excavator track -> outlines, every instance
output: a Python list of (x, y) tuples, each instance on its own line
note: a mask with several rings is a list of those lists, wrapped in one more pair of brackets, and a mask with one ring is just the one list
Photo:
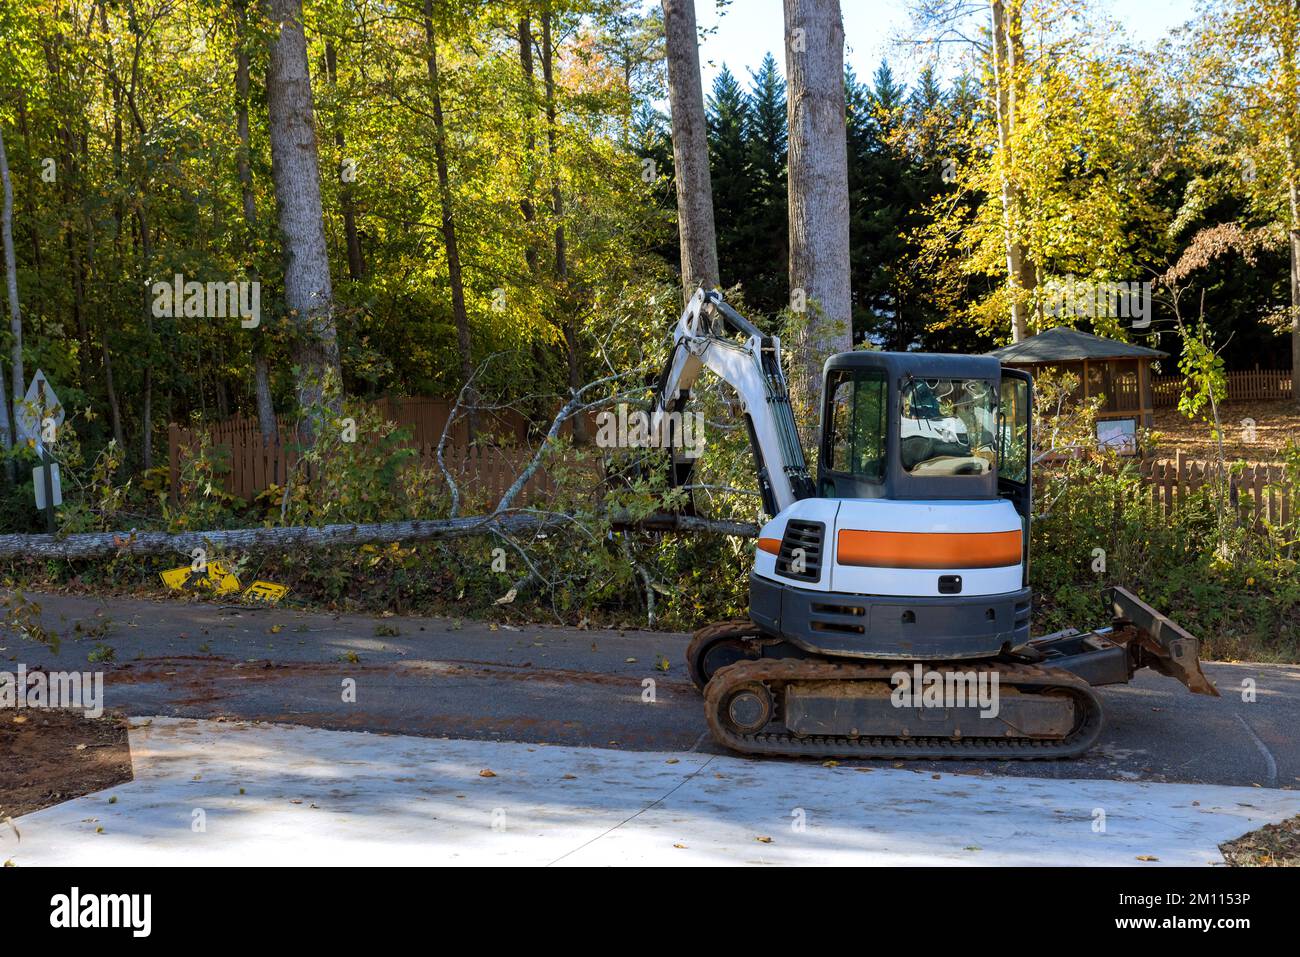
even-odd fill
[[(1065, 671), (1024, 664), (988, 661), (948, 663), (947, 668), (954, 670), (978, 669), (999, 674), (999, 689), (1012, 689), (1012, 693), (1063, 696), (1073, 702), (1073, 724), (1065, 733), (1048, 736), (1022, 736), (1006, 730), (1001, 736), (856, 735), (851, 728), (835, 734), (795, 734), (786, 726), (786, 691), (812, 687), (833, 695), (837, 691), (867, 691), (879, 695), (891, 687), (891, 675), (912, 668), (911, 662), (859, 664), (820, 661), (772, 659), (740, 662), (718, 670), (705, 690), (707, 720), (716, 739), (731, 750), (753, 755), (853, 758), (1033, 760), (1070, 758), (1084, 753), (1095, 743), (1104, 725), (1101, 703), (1086, 682)], [(767, 694), (768, 709), (749, 710), (767, 723), (748, 731), (738, 727), (733, 717), (733, 701), (746, 693), (756, 700)], [(944, 663), (925, 662), (927, 670), (945, 671)], [(841, 682), (856, 684), (858, 688), (836, 687)], [(863, 690), (862, 682), (874, 686)]]
[(697, 689), (702, 693), (716, 669), (708, 660), (723, 651), (723, 659), (730, 663), (745, 658), (759, 658), (758, 644), (762, 633), (749, 618), (712, 623), (697, 630), (687, 648), (686, 658), (689, 676)]

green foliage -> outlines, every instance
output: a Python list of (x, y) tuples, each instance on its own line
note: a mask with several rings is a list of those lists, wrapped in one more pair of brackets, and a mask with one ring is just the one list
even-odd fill
[[(1300, 576), (1294, 549), (1295, 529), (1267, 529), (1262, 533), (1217, 515), (1214, 488), (1199, 489), (1179, 508), (1166, 517), (1131, 463), (1098, 457), (1081, 459), (1049, 474), (1044, 497), (1052, 503), (1044, 514), (1036, 515), (1030, 573), (1038, 601), (1037, 620), (1043, 632), (1106, 620), (1108, 613), (1101, 600), (1105, 586), (1116, 584), (1130, 588), (1202, 640), (1202, 658), (1294, 661), (1300, 651), (1294, 640), (1300, 625)], [(1104, 551), (1104, 572), (1099, 567), (1097, 549)]]
[(1201, 322), (1194, 333), (1183, 335), (1183, 347), (1179, 365), (1180, 370), (1186, 378), (1184, 389), (1179, 398), (1178, 408), (1181, 413), (1189, 418), (1204, 417), (1207, 407), (1215, 406), (1227, 397), (1227, 380), (1224, 360), (1215, 350), (1205, 325)]

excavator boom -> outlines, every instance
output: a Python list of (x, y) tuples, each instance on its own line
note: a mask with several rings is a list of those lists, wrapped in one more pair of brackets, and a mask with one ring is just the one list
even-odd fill
[[(772, 517), (796, 501), (813, 495), (813, 486), (805, 461), (782, 368), (779, 337), (765, 335), (722, 300), (720, 292), (700, 288), (692, 297), (674, 330), (671, 354), (656, 387), (651, 417), (652, 434), (665, 435), (671, 413), (682, 413), (698, 376), (706, 367), (734, 389), (742, 404), (754, 456), (760, 491), (766, 512)], [(690, 474), (691, 460), (676, 454), (674, 474), (679, 481)]]

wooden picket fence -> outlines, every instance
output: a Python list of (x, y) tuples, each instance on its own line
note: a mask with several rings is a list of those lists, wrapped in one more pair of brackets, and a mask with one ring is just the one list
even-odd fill
[[(295, 474), (295, 481), (311, 481), (312, 473), (307, 469), (294, 473), (302, 457), (293, 441), (263, 442), (259, 431), (231, 433), (228, 428), (212, 443), (218, 450), (221, 482), (226, 491), (248, 502), (271, 486), (283, 486), (290, 474)], [(464, 446), (449, 443), (444, 450), (444, 463), (459, 487), (463, 500), (496, 500), (506, 491), (532, 458), (533, 450), (527, 447)], [(170, 485), (173, 499), (178, 495), (183, 457), (195, 454), (200, 444), (201, 432), (171, 424), (169, 428)], [(521, 502), (544, 498), (555, 491), (555, 483), (546, 468), (540, 468), (525, 485), (521, 493)], [(417, 465), (437, 472), (440, 481), (435, 445), (417, 445)]]
[[(242, 417), (191, 428), (170, 423), (168, 436), (170, 487), (173, 500), (178, 496), (183, 460), (196, 452), (206, 434), (219, 459), (223, 486), (230, 493), (248, 502), (273, 485), (282, 487), (301, 461), (292, 417), (278, 417), (278, 440), (264, 442), (257, 419)], [(507, 410), (480, 414), (479, 430), (490, 441), (472, 446), (467, 444), (468, 432), (463, 417), (450, 430), (443, 460), (467, 499), (500, 498), (534, 454), (528, 444), (528, 421), (518, 412)], [(380, 399), (372, 405), (383, 418), (411, 431), (407, 446), (417, 450), (419, 465), (437, 470), (436, 449), (453, 404), (446, 399), (418, 397)], [(538, 499), (554, 491), (555, 485), (546, 469), (539, 469), (521, 492), (524, 500)]]
[[(177, 497), (183, 460), (196, 451), (205, 431), (222, 460), (222, 480), (226, 491), (249, 501), (273, 485), (282, 487), (301, 459), (293, 435), (294, 423), (286, 418), (279, 422), (282, 441), (264, 442), (256, 420), (239, 418), (199, 428), (185, 428), (173, 423), (169, 427), (169, 459), (172, 496)], [(523, 470), (533, 454), (527, 439), (527, 423), (516, 412), (481, 422), (484, 432), (497, 436), (497, 444), (466, 445), (466, 430), (459, 424), (451, 431), (443, 459), (467, 501), (495, 502)], [(1278, 464), (1252, 464), (1230, 471), (1229, 499), (1245, 523), (1289, 526), (1300, 520), (1300, 490), (1287, 483), (1283, 467)], [(1216, 462), (1192, 460), (1180, 452), (1174, 460), (1145, 459), (1136, 463), (1151, 500), (1167, 515), (1183, 506), (1192, 495), (1214, 481), (1219, 469)], [(411, 446), (417, 451), (418, 464), (437, 472), (436, 446), (451, 406), (446, 400), (430, 399), (381, 400), (380, 410), (387, 419), (412, 428)], [(544, 500), (557, 489), (552, 473), (542, 467), (533, 476), (522, 491), (521, 502)]]
[[(1289, 527), (1300, 515), (1300, 490), (1288, 483), (1282, 464), (1260, 463), (1229, 470), (1228, 499), (1244, 523), (1259, 526), (1265, 523), (1280, 527)], [(1149, 491), (1152, 503), (1160, 507), (1163, 514), (1168, 515), (1183, 507), (1190, 496), (1207, 485), (1215, 483), (1220, 470), (1217, 462), (1189, 460), (1180, 452), (1175, 460), (1144, 460), (1139, 463), (1140, 474)]]
[[(1237, 370), (1227, 372), (1227, 399), (1231, 401), (1260, 401), (1293, 399), (1292, 377), (1290, 370), (1257, 370)], [(1176, 406), (1185, 386), (1185, 377), (1178, 375), (1152, 377), (1153, 406), (1157, 408)]]

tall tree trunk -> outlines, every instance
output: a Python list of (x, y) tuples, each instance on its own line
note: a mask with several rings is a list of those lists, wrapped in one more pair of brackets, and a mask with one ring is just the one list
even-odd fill
[(794, 302), (805, 301), (808, 310), (806, 328), (799, 358), (801, 375), (796, 392), (815, 409), (821, 394), (821, 369), (828, 355), (852, 348), (852, 324), (849, 251), (849, 210), (843, 49), (844, 37), (839, 0), (784, 0), (788, 90), (788, 202), (790, 245), (790, 284)]
[(138, 224), (140, 230), (142, 257), (142, 279), (141, 284), (146, 333), (146, 356), (144, 364), (144, 375), (141, 420), (141, 466), (145, 472), (152, 468), (152, 434), (155, 341), (152, 304), (147, 281), (152, 269), (152, 236), (145, 204), (148, 194), (142, 190), (136, 209)]
[[(524, 221), (524, 254), (529, 277), (538, 278), (541, 257), (540, 244), (537, 240), (537, 210), (534, 199), (537, 181), (536, 128), (535, 122), (536, 88), (533, 49), (534, 40), (529, 9), (525, 7), (517, 25), (517, 42), (521, 71), (525, 84), (523, 109), (524, 141), (524, 184), (519, 205)], [(546, 346), (538, 336), (531, 342), (531, 353), (536, 368), (544, 368), (546, 363)], [(539, 416), (549, 413), (543, 402), (537, 399), (528, 404), (531, 411)]]
[(530, 273), (536, 274), (539, 264), (539, 252), (533, 240), (536, 211), (533, 199), (536, 178), (534, 174), (534, 154), (536, 142), (533, 121), (533, 108), (535, 93), (534, 68), (532, 47), (533, 43), (530, 18), (526, 15), (519, 19), (517, 38), (522, 73), (525, 80), (527, 101), (524, 108), (525, 126), (525, 156), (526, 170), (524, 192), (519, 204), (525, 223), (525, 257)]
[(333, 114), (334, 138), (339, 160), (338, 173), (340, 184), (340, 203), (344, 226), (346, 252), (350, 279), (358, 282), (364, 275), (364, 265), (355, 216), (355, 203), (352, 184), (343, 178), (344, 165), (346, 161), (345, 148), (345, 136), (343, 126), (343, 112), (337, 98), (337, 54), (332, 41), (327, 41), (325, 50), (327, 79), (334, 94), (334, 109)]
[(268, 0), (273, 34), (267, 82), (267, 94), (273, 179), (284, 250), (285, 303), (295, 330), (292, 352), (296, 370), (297, 403), (305, 416), (303, 442), (312, 445), (322, 425), (324, 408), (337, 413), (340, 407), (341, 374), (320, 189), (318, 148), (314, 129), (313, 104), (301, 0)]
[(15, 466), (12, 458), (7, 454), (13, 447), (14, 431), (11, 425), (10, 415), (8, 406), (4, 400), (5, 390), (3, 363), (0, 361), (0, 446), (6, 454), (5, 459), (5, 472), (8, 482), (12, 485), (15, 480)]
[(1297, 172), (1293, 156), (1288, 174), (1289, 178), (1289, 199), (1290, 221), (1289, 237), (1290, 257), (1290, 275), (1292, 383), (1293, 402), (1300, 409), (1300, 202), (1297, 195)]
[[(113, 107), (113, 161), (114, 181), (120, 188), (123, 171), (123, 91), (118, 76), (106, 15), (106, 4), (100, 4), (99, 11), (101, 31), (104, 35), (107, 70), (106, 84), (111, 88)], [(101, 361), (106, 394), (114, 440), (121, 455), (125, 456), (126, 449), (120, 401), (116, 392), (109, 340), (109, 324), (100, 316)], [(120, 191), (113, 207), (114, 229), (113, 253), (116, 275), (123, 275), (123, 239), (126, 217), (126, 203)], [(78, 286), (76, 293), (79, 302), (81, 294)], [(84, 361), (89, 364), (88, 354)]]
[[(437, 58), (437, 44), (433, 21), (432, 0), (423, 0), (423, 23), (427, 45), (427, 68), (431, 89), (435, 130), (434, 143), (441, 211), (441, 230), (445, 246), (454, 319), (457, 331), (462, 381), (468, 384), (473, 374), (472, 344), (467, 313), (451, 191), (446, 148), (446, 129), (443, 112)], [(467, 416), (468, 440), (473, 442), (478, 430), (477, 413), (473, 411), (478, 399), (471, 388), (466, 398), (471, 410)]]
[[(6, 289), (9, 306), (11, 326), (14, 336), (14, 409), (16, 414), (25, 392), (22, 361), (22, 328), (17, 285), (16, 262), (12, 238), (13, 194), (3, 133), (0, 129), (0, 177), (3, 187), (3, 212), (0, 221), (0, 232), (2, 236), (6, 278)], [(0, 452), (8, 453), (12, 449), (15, 436), (5, 398), (3, 363), (0, 361)], [(10, 484), (15, 479), (13, 460), (6, 455), (6, 473)]]
[(1023, 48), (1021, 40), (1022, 0), (991, 0), (992, 28), (992, 54), (1000, 175), (1000, 198), (1002, 209), (1004, 242), (1007, 265), (1007, 286), (1010, 303), (1012, 340), (1017, 343), (1028, 335), (1029, 298), (1036, 286), (1035, 271), (1028, 259), (1020, 234), (1022, 201), (1016, 179), (1014, 140), (1017, 118), (1017, 95), (1022, 68)]
[(689, 300), (698, 286), (717, 287), (719, 274), (708, 152), (707, 132), (698, 53), (698, 40), (694, 0), (662, 0), (666, 45), (682, 280), (684, 299)]
[[(245, 232), (244, 251), (249, 260), (248, 271), (252, 281), (259, 281), (259, 271), (253, 256), (254, 240), (258, 230), (258, 217), (252, 179), (249, 113), (250, 83), (246, 0), (236, 0), (236, 109), (237, 131), (240, 143), (237, 156), (237, 167), (241, 188), (242, 207)], [(263, 325), (259, 325), (253, 331), (253, 367), (255, 400), (260, 432), (264, 442), (278, 441), (278, 425), (275, 415), (269, 378), (269, 364), (267, 359)]]
[(119, 450), (125, 450), (125, 443), (120, 402), (116, 392), (113, 374), (113, 368), (109, 348), (107, 332), (105, 332), (101, 340), (102, 363), (105, 380), (106, 394), (110, 412), (110, 417), (114, 438)]
[[(552, 211), (555, 222), (554, 231), (555, 273), (563, 319), (561, 323), (565, 340), (569, 388), (573, 393), (584, 384), (575, 304), (569, 297), (567, 244), (564, 223), (564, 206), (560, 183), (556, 140), (557, 132), (556, 118), (557, 114), (550, 4), (548, 0), (541, 16), (542, 28), (542, 67), (546, 99), (547, 141), (551, 183)], [(574, 442), (584, 444), (590, 441), (586, 416), (575, 416), (572, 420)]]
[(1290, 293), (1291, 317), (1291, 374), (1293, 403), (1300, 409), (1300, 195), (1300, 167), (1296, 152), (1300, 147), (1300, 119), (1296, 114), (1300, 106), (1300, 86), (1298, 82), (1297, 57), (1300, 25), (1295, 6), (1291, 5), (1286, 12), (1281, 33), (1285, 135), (1284, 142), (1289, 211)]
[[(34, 316), (38, 325), (43, 314), (43, 304), (41, 299), (43, 260), (35, 206), (30, 191), (24, 191), (23, 197), (25, 218), (28, 224), (28, 237), (32, 254), (32, 268), (35, 278), (33, 294), (30, 301), (29, 315)], [(19, 129), (23, 139), (25, 155), (30, 158), (32, 137), (28, 126), (25, 96), (20, 90), (17, 106), (17, 114)], [(87, 380), (83, 376), (83, 383)]]
[[(3, 190), (3, 212), (0, 218), (0, 241), (2, 239), (12, 343), (12, 381), (15, 413), (25, 394), (26, 386), (23, 358), (23, 327), (18, 293), (16, 259), (12, 232), (13, 216), (13, 191), (6, 149), (2, 130), (0, 130), (0, 178)], [(6, 420), (5, 431), (10, 431)]]

